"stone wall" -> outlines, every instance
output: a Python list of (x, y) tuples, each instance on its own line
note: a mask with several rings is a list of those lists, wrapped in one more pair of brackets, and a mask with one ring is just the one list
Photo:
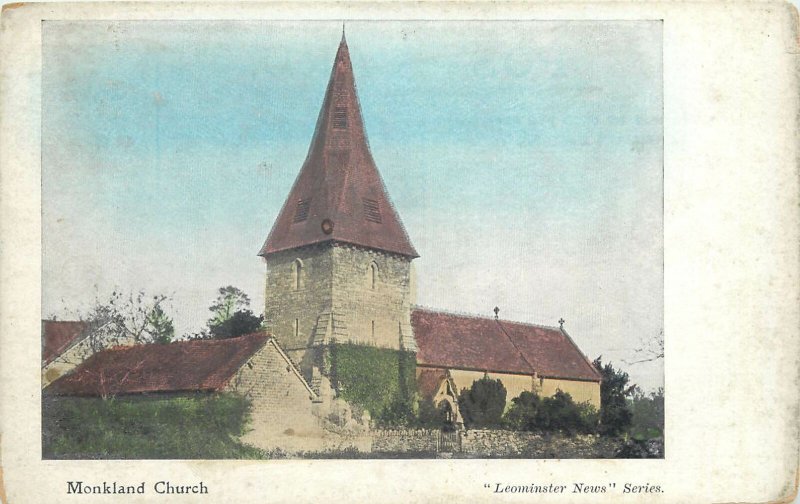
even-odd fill
[(314, 402), (315, 396), (307, 387), (295, 368), (286, 361), (272, 341), (268, 341), (262, 349), (257, 352), (244, 364), (228, 386), (227, 390), (241, 394), (252, 401), (251, 418), (251, 431), (244, 435), (241, 441), (266, 450), (277, 448), (293, 451), (309, 449), (318, 445), (318, 440), (325, 434), (318, 416), (314, 414)]
[(373, 430), (371, 452), (398, 453), (410, 453), (414, 452), (433, 453), (437, 451), (437, 447), (439, 431), (435, 430), (417, 429), (388, 429), (384, 430)]
[[(410, 321), (411, 305), (410, 278), (410, 260), (406, 257), (353, 246), (338, 245), (333, 248), (333, 312), (344, 317), (347, 328), (346, 337), (337, 336), (337, 341), (344, 341), (386, 348), (399, 349), (401, 330), (410, 336), (411, 330)], [(372, 268), (375, 268), (375, 280), (373, 285)]]
[(613, 458), (622, 445), (622, 440), (590, 435), (578, 435), (571, 437), (558, 434), (544, 434), (499, 430), (467, 430), (462, 433), (461, 447), (464, 454), (479, 457), (509, 457), (542, 458)]
[[(268, 257), (265, 294), (265, 321), (267, 328), (278, 340), (286, 352), (299, 366), (304, 376), (310, 380), (313, 366), (318, 365), (320, 356), (308, 351), (312, 347), (326, 344), (332, 341), (357, 343), (386, 348), (399, 349), (402, 336), (407, 350), (415, 351), (410, 319), (412, 295), (411, 284), (410, 259), (403, 256), (343, 244), (323, 243), (273, 254)], [(296, 271), (300, 264), (299, 285)]]
[[(331, 312), (333, 257), (330, 244), (320, 244), (286, 251), (270, 255), (267, 259), (267, 268), (265, 294), (265, 323), (268, 329), (278, 340), (283, 348), (296, 363), (301, 364), (302, 371), (306, 377), (310, 376), (310, 361), (304, 358), (305, 350), (313, 344), (314, 332), (319, 316)], [(302, 267), (300, 274), (300, 287), (296, 286), (293, 267), (298, 259)]]
[[(558, 434), (544, 434), (499, 430), (465, 430), (451, 434), (460, 437), (452, 456), (477, 458), (613, 458), (623, 444), (622, 440), (589, 435), (581, 435), (570, 437)], [(372, 430), (372, 452), (407, 453), (411, 456), (415, 453), (434, 453), (439, 451), (439, 430), (399, 429), (397, 430)]]

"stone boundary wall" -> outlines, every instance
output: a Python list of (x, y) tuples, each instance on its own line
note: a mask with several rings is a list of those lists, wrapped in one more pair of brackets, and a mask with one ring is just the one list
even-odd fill
[(570, 437), (559, 434), (545, 434), (499, 430), (468, 430), (462, 432), (461, 448), (463, 453), (480, 457), (518, 457), (522, 456), (533, 458), (613, 458), (624, 442), (615, 438), (608, 438), (592, 435), (577, 435)]
[[(459, 449), (453, 450), (462, 456), (480, 458), (501, 458), (505, 457), (518, 458), (613, 458), (623, 445), (623, 440), (592, 435), (578, 435), (571, 437), (559, 434), (544, 434), (503, 430), (468, 430), (455, 433), (460, 437)], [(371, 452), (412, 453), (416, 452), (431, 453), (439, 451), (439, 431), (420, 429), (371, 430), (372, 443)]]
[(406, 453), (407, 452), (437, 452), (439, 430), (415, 429), (379, 429), (371, 431), (372, 439), (371, 451), (376, 452)]

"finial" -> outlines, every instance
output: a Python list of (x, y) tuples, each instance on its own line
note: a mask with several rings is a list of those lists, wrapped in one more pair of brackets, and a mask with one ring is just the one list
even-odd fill
[(343, 22), (342, 25), (342, 42), (344, 42), (346, 41), (345, 36), (345, 22)]
[(496, 306), (493, 310), (495, 315), (495, 319), (498, 319), (499, 317), (499, 311), (500, 311), (499, 307)]
[(560, 318), (558, 322), (559, 324), (561, 329), (563, 329), (563, 324), (564, 326), (565, 320), (562, 318)]

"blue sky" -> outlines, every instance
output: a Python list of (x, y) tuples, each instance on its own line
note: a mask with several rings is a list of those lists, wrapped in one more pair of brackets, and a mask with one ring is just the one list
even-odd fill
[[(560, 316), (585, 353), (622, 363), (642, 338), (651, 338), (663, 328), (662, 117), (661, 23), (657, 22), (347, 22), (347, 35), (370, 146), (390, 194), (417, 250), (418, 302), (426, 306), (489, 315), (496, 304), (505, 318), (555, 325)], [(217, 287), (233, 283), (251, 294), (256, 312), (262, 310), (265, 266), (257, 254), (305, 157), (341, 33), (339, 21), (322, 22), (45, 22), (43, 45), (43, 314), (66, 317), (116, 288), (174, 295), (171, 311), (181, 333), (203, 326)], [(629, 367), (632, 377), (648, 387), (663, 384), (663, 368), (656, 364)]]

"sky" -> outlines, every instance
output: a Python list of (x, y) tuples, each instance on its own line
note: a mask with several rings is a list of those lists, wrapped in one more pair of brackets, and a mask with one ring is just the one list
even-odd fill
[[(502, 318), (555, 326), (563, 316), (566, 329), (589, 358), (600, 356), (629, 372), (633, 381), (648, 389), (663, 385), (663, 362), (628, 364), (639, 357), (633, 350), (656, 338), (663, 329), (663, 134), (661, 22), (632, 22), (365, 22), (349, 21), (346, 33), (370, 147), (389, 193), (416, 249), (417, 303), (432, 308), (489, 316), (497, 305)], [(178, 335), (199, 330), (210, 316), (208, 308), (220, 286), (234, 285), (249, 293), (255, 313), (263, 312), (265, 265), (257, 255), (306, 156), (342, 29), (341, 22), (221, 22), (215, 21), (45, 22), (43, 29), (42, 215), (43, 219), (43, 317), (71, 318), (117, 289), (169, 295)]]

